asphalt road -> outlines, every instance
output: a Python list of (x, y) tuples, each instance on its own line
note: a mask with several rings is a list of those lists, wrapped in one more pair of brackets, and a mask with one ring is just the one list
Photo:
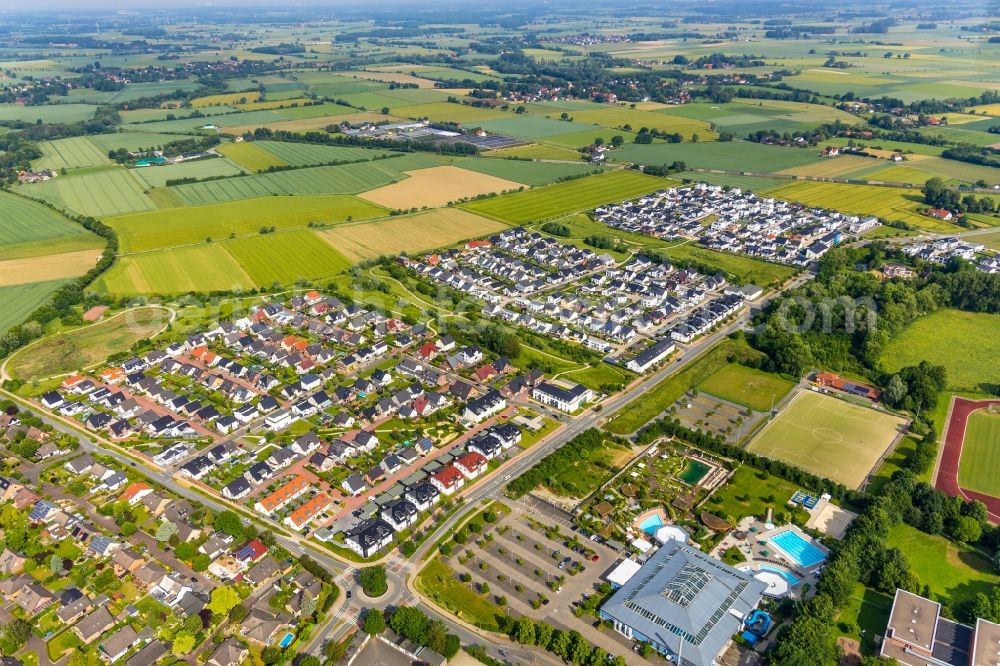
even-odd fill
[[(573, 418), (561, 428), (519, 455), (483, 482), (473, 486), (464, 495), (465, 507), (448, 518), (428, 537), (408, 561), (421, 562), (438, 541), (484, 502), (500, 497), (502, 489), (508, 482), (569, 441), (640, 398), (659, 382), (690, 364), (729, 334), (744, 327), (762, 306), (785, 290), (799, 286), (815, 276), (811, 271), (805, 271), (779, 290), (763, 298), (729, 324), (692, 344), (659, 370), (623, 392), (604, 401), (599, 412), (592, 408)], [(430, 616), (442, 620), (465, 644), (476, 643), (486, 646), (495, 657), (501, 647), (510, 653), (506, 659), (511, 663), (560, 664), (559, 660), (544, 652), (523, 648), (504, 639), (473, 630), (422, 601), (409, 584), (409, 572), (417, 567), (408, 567), (400, 571), (388, 570), (390, 592), (369, 605), (379, 608), (397, 606), (403, 603), (418, 604)], [(109, 441), (97, 435), (95, 443), (89, 435), (62, 418), (48, 414), (35, 405), (6, 390), (0, 390), (1, 394), (42, 415), (43, 420), (58, 430), (76, 436), (83, 450), (109, 455), (125, 466), (140, 469), (146, 476), (183, 497), (201, 503), (215, 511), (231, 510), (232, 504), (199, 492), (175, 480), (173, 475), (125, 455)], [(307, 651), (318, 654), (326, 640), (342, 640), (352, 628), (364, 609), (359, 606), (357, 593), (350, 601), (342, 593), (330, 613), (332, 617), (348, 617), (352, 622), (328, 622), (307, 646)], [(276, 541), (296, 556), (307, 554), (336, 575), (357, 566), (311, 544), (297, 535), (290, 537), (275, 532)], [(353, 583), (349, 582), (343, 587), (353, 589)]]

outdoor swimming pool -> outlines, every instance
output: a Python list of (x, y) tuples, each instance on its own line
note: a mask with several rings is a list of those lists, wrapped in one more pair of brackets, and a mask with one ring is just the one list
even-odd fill
[(278, 645), (282, 648), (287, 648), (294, 640), (294, 634), (290, 632), (287, 632)]
[(762, 570), (775, 573), (781, 576), (791, 585), (796, 585), (800, 582), (799, 579), (790, 573), (775, 566), (765, 564), (758, 567)]
[(790, 560), (794, 562), (800, 567), (807, 568), (814, 566), (826, 560), (826, 554), (793, 530), (788, 530), (768, 539), (772, 545)]
[(658, 514), (653, 514), (645, 519), (639, 526), (640, 529), (647, 534), (652, 535), (663, 525), (662, 517)]

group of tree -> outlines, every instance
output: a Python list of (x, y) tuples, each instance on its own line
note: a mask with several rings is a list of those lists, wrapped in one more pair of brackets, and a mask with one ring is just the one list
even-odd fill
[(593, 451), (603, 446), (614, 437), (591, 428), (575, 437), (554, 452), (545, 457), (523, 474), (512, 481), (507, 486), (507, 494), (517, 499), (544, 482), (550, 481), (560, 472), (574, 464), (578, 460), (587, 458)]
[(382, 596), (387, 590), (387, 578), (385, 568), (379, 565), (362, 568), (358, 576), (358, 580), (366, 596), (373, 598)]
[(534, 620), (526, 616), (515, 619), (505, 616), (500, 616), (500, 629), (513, 640), (522, 645), (536, 646), (548, 650), (563, 659), (566, 663), (578, 666), (623, 666), (626, 662), (621, 655), (612, 657), (601, 647), (592, 645), (582, 634), (575, 630), (559, 630), (544, 622)]
[(940, 177), (934, 177), (926, 181), (922, 189), (925, 203), (932, 207), (957, 212), (985, 213), (990, 214), (996, 210), (996, 205), (992, 198), (984, 196), (978, 198), (970, 194), (963, 196), (957, 191), (946, 186)]
[(419, 608), (403, 606), (396, 609), (389, 618), (388, 625), (393, 631), (419, 645), (427, 647), (448, 659), (453, 658), (462, 647), (458, 635), (448, 633), (446, 625), (439, 620), (432, 620)]

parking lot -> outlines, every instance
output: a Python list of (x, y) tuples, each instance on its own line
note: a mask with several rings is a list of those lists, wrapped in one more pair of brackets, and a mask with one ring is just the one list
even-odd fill
[(602, 544), (577, 536), (568, 529), (548, 520), (536, 510), (528, 513), (516, 508), (486, 532), (479, 544), (470, 542), (452, 552), (448, 562), (457, 576), (467, 580), (469, 586), (481, 592), (486, 584), (490, 600), (505, 597), (508, 613), (513, 617), (526, 616), (544, 621), (561, 630), (575, 630), (610, 653), (623, 655), (629, 663), (641, 664), (646, 662), (631, 650), (632, 643), (611, 630), (599, 628), (601, 623), (590, 615), (574, 616), (574, 608), (587, 597), (599, 593), (604, 574), (613, 567), (619, 557), (615, 551)]

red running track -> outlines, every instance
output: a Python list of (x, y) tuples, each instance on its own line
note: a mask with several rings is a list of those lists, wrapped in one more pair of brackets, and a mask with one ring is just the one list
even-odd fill
[(961, 488), (958, 479), (959, 464), (961, 456), (968, 418), (973, 411), (991, 406), (1000, 406), (1000, 400), (989, 400), (975, 401), (955, 396), (951, 409), (950, 417), (946, 429), (943, 449), (935, 484), (938, 489), (952, 496), (961, 496), (968, 500), (979, 500), (985, 504), (990, 514), (991, 522), (1000, 523), (1000, 498), (990, 496)]

